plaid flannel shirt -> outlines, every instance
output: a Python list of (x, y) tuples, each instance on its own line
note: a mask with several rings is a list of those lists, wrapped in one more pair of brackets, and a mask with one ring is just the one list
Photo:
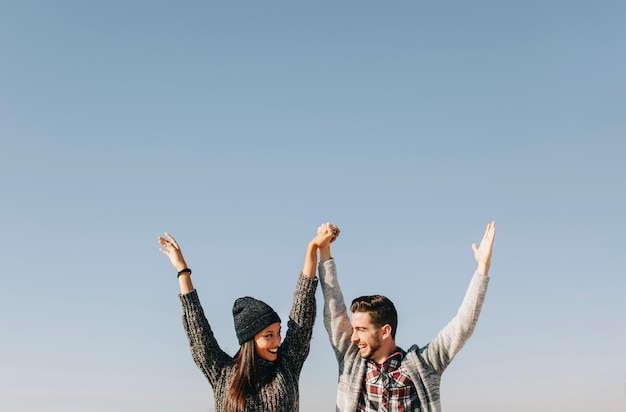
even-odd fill
[(366, 373), (359, 400), (359, 405), (357, 411), (364, 412), (372, 412), (376, 411), (389, 412), (420, 412), (420, 407), (416, 389), (408, 374), (401, 368), (401, 362), (406, 353), (399, 349), (381, 364), (368, 359)]

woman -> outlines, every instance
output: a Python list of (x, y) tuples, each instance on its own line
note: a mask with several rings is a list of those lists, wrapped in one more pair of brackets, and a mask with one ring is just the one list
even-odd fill
[(233, 314), (236, 334), (241, 347), (233, 358), (220, 348), (206, 318), (191, 280), (191, 272), (184, 259), (179, 245), (171, 235), (165, 233), (166, 238), (158, 237), (161, 252), (168, 256), (178, 274), (184, 326), (190, 343), (193, 358), (213, 387), (216, 411), (232, 412), (255, 411), (263, 412), (272, 411), (282, 412), (299, 410), (298, 380), (304, 361), (309, 353), (310, 343), (316, 311), (315, 292), (318, 281), (316, 277), (317, 251), (336, 239), (338, 232), (328, 223), (319, 227), (318, 233), (308, 245), (303, 268), (298, 279), (288, 323), (288, 330), (281, 345), (281, 319), (269, 305), (251, 297), (243, 297), (236, 300), (233, 307)]

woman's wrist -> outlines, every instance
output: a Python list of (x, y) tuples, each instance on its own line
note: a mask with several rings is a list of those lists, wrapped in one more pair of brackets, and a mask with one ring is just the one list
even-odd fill
[(177, 272), (181, 272), (180, 271), (188, 268), (188, 266), (184, 260), (180, 261), (182, 262), (176, 262), (178, 263), (174, 264), (175, 269)]

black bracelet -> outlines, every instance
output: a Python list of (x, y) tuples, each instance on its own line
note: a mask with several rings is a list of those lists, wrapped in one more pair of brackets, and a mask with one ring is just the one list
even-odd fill
[(177, 276), (178, 278), (181, 274), (185, 273), (188, 273), (190, 276), (192, 272), (191, 269), (187, 268), (184, 269), (178, 272), (178, 276)]

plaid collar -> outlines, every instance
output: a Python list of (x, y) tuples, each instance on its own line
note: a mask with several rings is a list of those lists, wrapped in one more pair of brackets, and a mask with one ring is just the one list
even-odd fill
[(388, 356), (382, 364), (379, 364), (371, 359), (367, 359), (368, 369), (373, 368), (378, 370), (383, 369), (388, 372), (394, 371), (394, 370), (398, 369), (405, 354), (406, 353), (399, 348), (397, 348), (392, 354)]
[(388, 374), (392, 374), (397, 371), (400, 367), (402, 359), (404, 358), (405, 354), (401, 349), (397, 348), (381, 365), (371, 359), (367, 360), (366, 381), (377, 383), (380, 378), (382, 372)]

